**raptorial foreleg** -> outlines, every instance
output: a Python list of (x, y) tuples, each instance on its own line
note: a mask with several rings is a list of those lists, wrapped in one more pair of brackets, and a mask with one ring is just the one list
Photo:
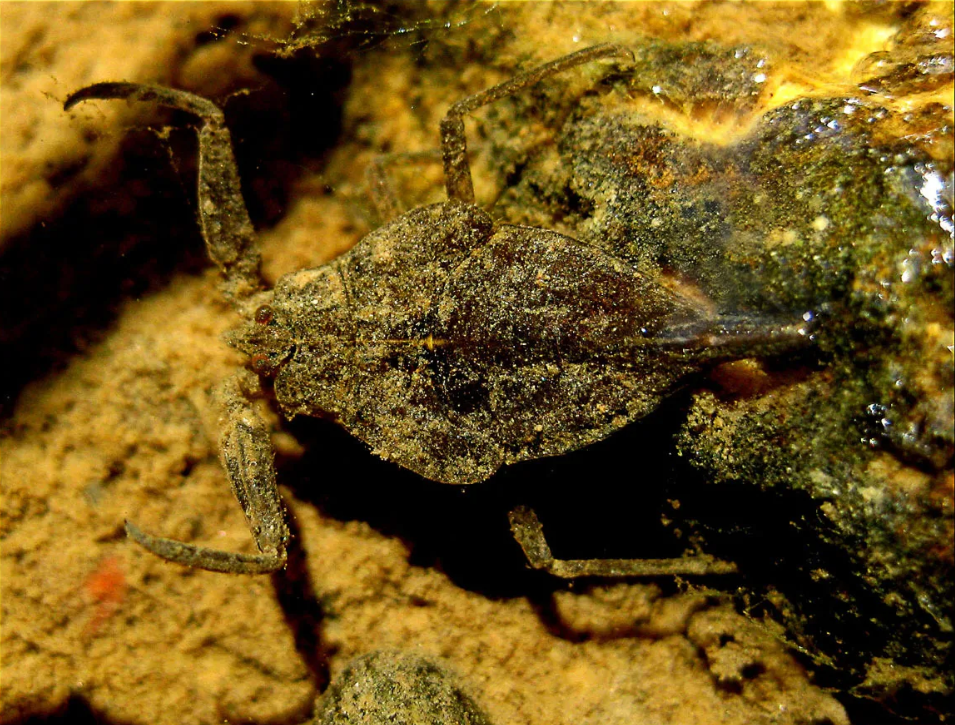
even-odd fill
[(127, 533), (141, 545), (158, 556), (182, 565), (220, 572), (243, 574), (269, 573), (284, 567), (289, 533), (279, 492), (273, 463), (274, 453), (268, 430), (241, 388), (240, 376), (228, 380), (221, 392), (223, 411), (223, 434), (221, 440), (221, 458), (234, 494), (245, 514), (255, 542), (261, 554), (244, 554), (213, 549), (153, 536), (142, 531), (130, 522), (126, 522)]
[(223, 111), (211, 101), (190, 93), (155, 85), (112, 82), (94, 84), (74, 92), (64, 102), (66, 111), (81, 102), (97, 99), (125, 99), (138, 102), (151, 102), (181, 110), (194, 115), (202, 121), (199, 134), (198, 211), (203, 235), (210, 257), (224, 273), (223, 292), (237, 306), (261, 288), (260, 257), (252, 225), (241, 193), (240, 182), (229, 133), (225, 126)]

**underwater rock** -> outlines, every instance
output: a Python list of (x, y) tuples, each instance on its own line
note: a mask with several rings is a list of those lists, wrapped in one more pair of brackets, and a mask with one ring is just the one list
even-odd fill
[[(677, 519), (683, 530), (696, 530), (704, 551), (736, 561), (750, 576), (741, 597), (752, 612), (766, 611), (785, 626), (792, 643), (855, 695), (892, 705), (913, 695), (931, 713), (952, 690), (953, 512), (953, 316), (952, 107), (930, 94), (901, 106), (886, 94), (934, 91), (945, 77), (945, 59), (896, 83), (886, 75), (837, 94), (798, 98), (754, 114), (752, 87), (733, 90), (718, 73), (692, 75), (682, 67), (678, 83), (668, 81), (673, 59), (693, 54), (772, 68), (750, 49), (673, 46), (664, 53), (659, 42), (637, 54), (638, 80), (622, 67), (576, 107), (553, 115), (559, 160), (501, 161), (519, 169), (522, 177), (504, 201), (509, 211), (543, 205), (570, 234), (629, 260), (647, 275), (661, 277), (721, 313), (774, 315), (801, 312), (815, 325), (812, 351), (763, 363), (725, 364), (694, 392), (675, 449), (689, 466), (672, 488), (677, 499), (704, 491), (737, 507), (731, 529), (703, 536), (706, 514), (688, 513)], [(903, 25), (891, 53), (933, 59), (946, 53), (925, 39), (930, 20), (920, 16)], [(726, 142), (727, 118), (739, 130)]]

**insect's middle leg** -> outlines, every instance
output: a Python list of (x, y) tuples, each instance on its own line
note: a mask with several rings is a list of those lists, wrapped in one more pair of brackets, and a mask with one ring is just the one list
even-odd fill
[(179, 564), (219, 572), (243, 574), (269, 573), (284, 567), (289, 534), (276, 482), (273, 447), (266, 426), (240, 388), (240, 376), (228, 380), (222, 392), (225, 415), (225, 426), (221, 441), (221, 458), (235, 495), (244, 512), (260, 554), (249, 555), (206, 548), (146, 534), (127, 520), (126, 528), (129, 535), (141, 545), (156, 555)]
[(470, 168), (467, 156), (467, 145), (463, 117), (483, 106), (519, 92), (550, 76), (596, 59), (614, 55), (626, 55), (632, 57), (634, 53), (625, 47), (611, 44), (602, 44), (578, 51), (531, 69), (495, 86), (461, 100), (452, 105), (440, 125), (441, 144), (448, 200), (474, 203), (474, 194)]

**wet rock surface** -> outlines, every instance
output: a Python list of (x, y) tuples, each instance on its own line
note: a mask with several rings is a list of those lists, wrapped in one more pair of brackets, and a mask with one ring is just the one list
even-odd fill
[[(693, 394), (675, 449), (695, 471), (699, 485), (718, 487), (738, 507), (733, 526), (761, 533), (769, 550), (753, 551), (739, 540), (718, 555), (753, 560), (750, 596), (763, 601), (799, 647), (856, 695), (891, 703), (904, 711), (914, 698), (934, 713), (951, 689), (953, 375), (952, 108), (930, 95), (899, 108), (895, 94), (925, 93), (951, 82), (950, 16), (929, 18), (924, 9), (905, 22), (878, 66), (903, 78), (862, 83), (853, 94), (800, 98), (752, 117), (751, 127), (727, 144), (708, 142), (684, 131), (687, 118), (747, 112), (753, 88), (738, 88), (714, 73), (675, 80), (646, 60), (701, 55), (699, 47), (681, 45), (637, 57), (650, 79), (632, 83), (625, 69), (604, 81), (611, 90), (584, 100), (555, 131), (563, 166), (534, 161), (509, 192), (508, 205), (527, 208), (542, 197), (571, 234), (628, 258), (648, 275), (666, 275), (694, 285), (716, 309), (768, 314), (800, 310), (817, 323), (813, 352), (763, 364), (735, 364), (715, 373), (706, 390)], [(634, 92), (676, 105), (680, 120), (634, 108)], [(759, 69), (774, 67), (747, 47), (726, 55)], [(874, 59), (865, 57), (856, 72), (865, 75)], [(905, 64), (915, 54), (920, 71), (891, 64)]]

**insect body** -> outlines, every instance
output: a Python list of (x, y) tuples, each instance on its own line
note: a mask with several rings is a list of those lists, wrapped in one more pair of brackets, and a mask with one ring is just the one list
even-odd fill
[[(259, 360), (260, 367), (275, 372), (275, 395), (287, 416), (330, 414), (380, 455), (435, 481), (464, 484), (485, 480), (503, 464), (562, 453), (590, 443), (652, 410), (679, 378), (698, 367), (699, 358), (686, 348), (713, 357), (716, 332), (664, 288), (635, 273), (631, 267), (597, 249), (551, 231), (494, 225), (489, 215), (474, 206), (451, 202), (414, 210), (362, 240), (354, 249), (322, 268), (290, 274), (280, 281), (262, 315), (233, 335), (233, 345)], [(703, 348), (702, 337), (713, 331), (714, 343)], [(699, 336), (687, 337), (689, 327)]]
[[(474, 204), (462, 116), (564, 69), (601, 57), (626, 54), (626, 49), (604, 44), (549, 63), (453, 105), (441, 127), (448, 202), (415, 209), (368, 235), (346, 254), (324, 266), (286, 275), (272, 291), (259, 291), (258, 254), (240, 192), (229, 136), (218, 107), (197, 96), (164, 88), (121, 83), (96, 84), (72, 94), (65, 107), (94, 98), (151, 100), (191, 112), (204, 121), (200, 133), (199, 211), (209, 254), (224, 272), (223, 291), (250, 321), (231, 334), (230, 343), (249, 355), (254, 371), (275, 377), (275, 397), (286, 416), (330, 414), (380, 456), (436, 481), (463, 485), (484, 480), (504, 464), (567, 452), (598, 440), (652, 410), (682, 377), (708, 362), (745, 357), (767, 348), (782, 349), (806, 341), (800, 325), (722, 318), (703, 311), (658, 282), (638, 273), (631, 265), (589, 245), (549, 230), (500, 224)], [(261, 553), (251, 556), (210, 550), (151, 536), (128, 523), (129, 534), (153, 552), (177, 562), (220, 571), (245, 572), (271, 571), (284, 565), (287, 532), (276, 487), (268, 434), (234, 380), (225, 387), (229, 422), (223, 437), (223, 462)], [(546, 543), (531, 541), (540, 528), (527, 510), (511, 514), (516, 534), (535, 565), (547, 560)]]

